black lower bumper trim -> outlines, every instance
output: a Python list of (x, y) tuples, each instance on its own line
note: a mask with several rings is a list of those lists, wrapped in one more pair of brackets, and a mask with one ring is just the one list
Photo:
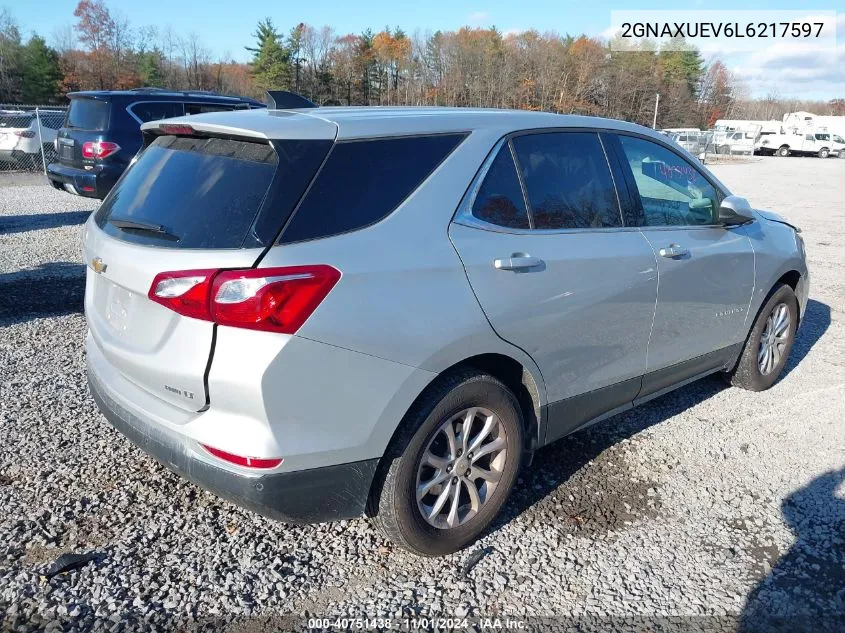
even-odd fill
[(363, 514), (371, 485), (379, 460), (375, 459), (293, 472), (269, 474), (258, 477), (245, 477), (200, 461), (186, 451), (180, 442), (171, 440), (163, 434), (150, 432), (150, 425), (119, 405), (104, 391), (96, 377), (89, 374), (89, 388), (100, 410), (112, 425), (140, 448), (169, 468), (204, 488), (236, 504), (250, 509), (270, 518), (295, 523), (313, 523), (357, 517)]

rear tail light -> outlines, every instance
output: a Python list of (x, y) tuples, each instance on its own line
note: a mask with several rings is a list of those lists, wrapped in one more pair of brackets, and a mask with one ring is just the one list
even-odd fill
[(25, 130), (21, 131), (14, 131), (13, 134), (18, 137), (25, 138), (34, 138), (36, 134), (35, 133), (34, 131), (30, 130)]
[(182, 315), (215, 322), (220, 325), (291, 334), (296, 332), (325, 298), (341, 276), (339, 271), (327, 264), (278, 268), (233, 270), (192, 270), (161, 273), (155, 277), (148, 294), (150, 299)]
[(249, 468), (264, 469), (268, 469), (277, 467), (283, 462), (283, 458), (263, 458), (243, 457), (202, 444), (203, 448), (211, 454), (218, 458), (233, 464)]
[(82, 154), (83, 158), (92, 159), (103, 159), (119, 151), (121, 146), (113, 142), (103, 141), (89, 141), (82, 144)]
[(152, 300), (182, 315), (204, 320), (212, 320), (210, 311), (209, 298), (211, 281), (217, 270), (213, 269), (207, 270), (189, 270), (174, 272), (167, 272), (158, 274), (153, 281), (148, 296)]

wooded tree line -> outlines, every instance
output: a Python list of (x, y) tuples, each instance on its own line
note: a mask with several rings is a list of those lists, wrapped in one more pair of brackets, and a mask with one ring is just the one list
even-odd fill
[(123, 18), (113, 14), (103, 0), (80, 0), (73, 14), (75, 21), (55, 36), (52, 48), (37, 34), (24, 41), (10, 13), (0, 11), (0, 102), (60, 102), (68, 91), (154, 86), (188, 90), (211, 90), (260, 98), (265, 89), (289, 89), (324, 104), (472, 106), (514, 108), (605, 116), (651, 125), (656, 92), (661, 94), (658, 127), (709, 126), (718, 118), (781, 118), (786, 111), (807, 110), (820, 114), (845, 114), (845, 100), (806, 102), (778, 98), (750, 99), (742, 84), (718, 60), (706, 63), (697, 51), (648, 48), (634, 52), (611, 52), (607, 41), (533, 30), (507, 35), (495, 29), (468, 28), (410, 35), (399, 28), (340, 35), (330, 26), (318, 28), (302, 23), (281, 31), (269, 17), (257, 25), (250, 64), (214, 58), (196, 34), (181, 36), (169, 28), (133, 27)]

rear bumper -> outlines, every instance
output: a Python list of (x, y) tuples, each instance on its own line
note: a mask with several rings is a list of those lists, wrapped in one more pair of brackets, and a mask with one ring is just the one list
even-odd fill
[(71, 185), (80, 196), (103, 199), (113, 187), (124, 170), (114, 166), (102, 165), (96, 166), (91, 170), (77, 168), (55, 162), (47, 165), (47, 177), (56, 189), (65, 189), (65, 185)]
[(243, 475), (219, 468), (197, 458), (185, 438), (177, 435), (155, 423), (144, 419), (116, 402), (89, 363), (88, 380), (91, 393), (101, 412), (114, 427), (140, 448), (166, 466), (193, 482), (223, 498), (273, 519), (297, 523), (311, 523), (357, 517), (364, 512), (370, 487), (378, 463), (377, 459), (297, 471), (251, 476)]

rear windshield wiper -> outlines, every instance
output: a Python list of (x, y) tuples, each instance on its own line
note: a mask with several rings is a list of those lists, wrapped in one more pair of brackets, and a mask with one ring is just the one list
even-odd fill
[(113, 218), (109, 218), (108, 223), (122, 230), (133, 230), (152, 233), (155, 233), (166, 239), (179, 240), (179, 237), (167, 231), (163, 225), (143, 222), (127, 219)]

